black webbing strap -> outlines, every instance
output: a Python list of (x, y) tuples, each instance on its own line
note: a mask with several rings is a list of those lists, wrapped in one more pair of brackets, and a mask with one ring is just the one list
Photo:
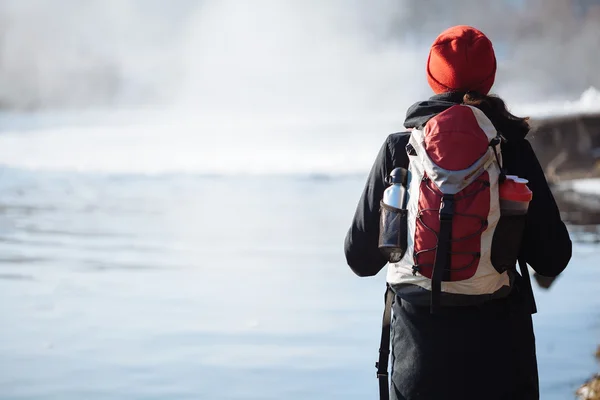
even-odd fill
[(379, 359), (376, 364), (377, 372), (377, 377), (379, 382), (380, 400), (389, 400), (389, 392), (390, 388), (388, 378), (388, 363), (390, 351), (390, 338), (392, 305), (395, 294), (388, 284), (384, 295), (385, 301), (383, 316), (381, 339), (379, 353)]
[(441, 286), (442, 280), (450, 280), (449, 274), (450, 272), (450, 260), (452, 228), (452, 219), (454, 212), (454, 195), (449, 194), (445, 194), (442, 199), (439, 213), (440, 227), (432, 275), (431, 303), (430, 308), (432, 314), (438, 312), (440, 307)]
[(533, 314), (537, 313), (537, 308), (534, 295), (530, 276), (527, 264), (523, 259), (519, 258), (518, 261), (519, 266), (524, 283), (525, 288), (527, 292), (527, 297), (529, 298), (530, 306), (530, 313)]

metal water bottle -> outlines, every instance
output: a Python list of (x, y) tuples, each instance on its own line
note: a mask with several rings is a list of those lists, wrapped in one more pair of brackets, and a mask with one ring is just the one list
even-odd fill
[(388, 183), (391, 184), (384, 192), (383, 197), (383, 203), (389, 206), (399, 209), (404, 209), (405, 205), (408, 200), (407, 182), (408, 180), (408, 170), (401, 168), (396, 168), (389, 174)]
[(388, 261), (394, 263), (400, 261), (404, 255), (407, 247), (407, 213), (406, 206), (408, 199), (408, 190), (409, 172), (403, 168), (396, 168), (391, 173), (388, 179), (389, 186), (384, 192), (381, 203), (380, 218), (379, 250), (384, 254)]

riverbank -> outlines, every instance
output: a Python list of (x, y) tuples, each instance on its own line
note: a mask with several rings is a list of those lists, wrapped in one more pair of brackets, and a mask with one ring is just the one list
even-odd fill
[[(576, 393), (579, 397), (579, 400), (600, 400), (600, 372), (599, 374), (594, 375), (591, 379), (579, 388)], [(596, 357), (600, 363), (600, 345), (596, 352)]]
[(577, 394), (580, 400), (600, 400), (600, 375), (595, 375), (590, 381), (585, 384), (579, 389), (578, 388)]
[[(584, 384), (577, 390), (577, 394), (580, 400), (600, 400), (600, 372), (592, 377), (589, 381)], [(600, 346), (598, 346), (598, 350), (596, 350), (596, 357), (600, 363)]]

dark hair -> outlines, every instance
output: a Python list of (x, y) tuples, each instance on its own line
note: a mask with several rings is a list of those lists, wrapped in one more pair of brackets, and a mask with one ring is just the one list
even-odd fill
[(500, 97), (493, 95), (484, 95), (477, 92), (469, 91), (463, 97), (463, 104), (474, 106), (482, 110), (495, 126), (505, 126), (507, 123), (514, 127), (523, 129), (528, 131), (530, 127), (529, 122), (529, 117), (518, 117), (509, 112), (505, 103)]

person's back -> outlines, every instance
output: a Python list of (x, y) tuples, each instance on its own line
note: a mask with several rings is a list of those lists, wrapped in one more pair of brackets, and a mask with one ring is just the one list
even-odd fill
[[(452, 287), (448, 279), (443, 283), (445, 290), (456, 299), (469, 301), (446, 302), (440, 313), (432, 314), (430, 296), (417, 295), (434, 292), (431, 275), (418, 268), (418, 263), (409, 258), (417, 255), (416, 243), (422, 243), (418, 230), (413, 225), (408, 232), (413, 235), (404, 263), (406, 268), (412, 264), (413, 273), (409, 275), (401, 263), (390, 263), (387, 279), (396, 296), (393, 310), (391, 399), (539, 399), (534, 337), (531, 319), (531, 293), (527, 283), (514, 267), (504, 271), (506, 279), (498, 277), (485, 296), (475, 296), (470, 292), (460, 293), (467, 285)], [(502, 168), (509, 174), (525, 178), (533, 196), (528, 208), (519, 257), (542, 276), (556, 276), (565, 268), (571, 256), (571, 242), (541, 167), (526, 137), (529, 128), (526, 120), (512, 116), (499, 98), (487, 96), (495, 79), (496, 62), (491, 44), (482, 33), (472, 27), (458, 26), (443, 32), (432, 47), (427, 64), (428, 82), (436, 94), (428, 100), (417, 103), (408, 110), (405, 125), (409, 132), (393, 134), (387, 138), (373, 166), (345, 242), (346, 260), (358, 276), (375, 276), (389, 261), (379, 248), (380, 222), (380, 203), (387, 185), (386, 179), (394, 168), (411, 168), (406, 148), (412, 135), (420, 133), (428, 124), (437, 126), (436, 118), (458, 105), (473, 107), (473, 114), (483, 113), (476, 119), (490, 121), (495, 129), (504, 139), (501, 145)], [(505, 179), (496, 176), (493, 181), (488, 178), (488, 188)], [(432, 229), (440, 244), (441, 229)], [(451, 130), (443, 135), (452, 135)]]

